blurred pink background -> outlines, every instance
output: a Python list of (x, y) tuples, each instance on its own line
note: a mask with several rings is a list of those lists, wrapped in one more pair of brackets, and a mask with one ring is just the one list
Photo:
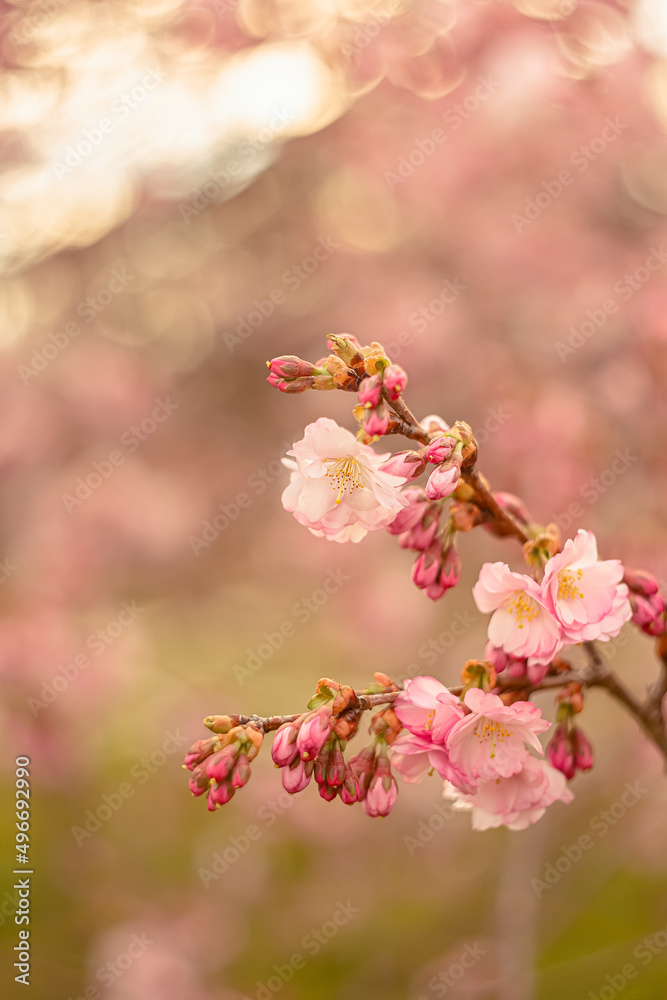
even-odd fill
[[(16, 755), (32, 757), (33, 999), (144, 1000), (234, 1000), (370, 998), (429, 1000), (442, 996), (552, 1000), (601, 994), (628, 961), (640, 971), (623, 989), (628, 1000), (662, 996), (667, 960), (660, 947), (645, 964), (634, 950), (667, 926), (666, 792), (658, 756), (616, 705), (593, 693), (585, 717), (599, 765), (574, 782), (575, 801), (527, 832), (471, 834), (466, 815), (443, 818), (437, 782), (402, 787), (393, 815), (381, 823), (310, 793), (288, 800), (265, 751), (244, 793), (213, 816), (189, 795), (180, 760), (210, 712), (296, 712), (326, 674), (360, 686), (379, 668), (398, 679), (421, 671), (454, 683), (466, 658), (481, 655), (487, 629), (469, 594), (483, 559), (519, 560), (520, 552), (479, 532), (461, 539), (464, 576), (458, 588), (434, 605), (410, 583), (411, 557), (382, 532), (347, 547), (316, 540), (281, 509), (282, 455), (311, 419), (328, 414), (354, 430), (350, 396), (336, 393), (283, 397), (265, 383), (265, 359), (284, 353), (321, 358), (327, 333), (345, 331), (382, 343), (410, 375), (406, 398), (416, 413), (469, 421), (481, 442), (480, 466), (494, 487), (522, 494), (536, 519), (595, 530), (603, 553), (667, 578), (665, 505), (667, 425), (667, 16), (660, 0), (621, 3), (529, 0), (514, 3), (425, 0), (249, 0), (212, 2), (3, 3), (0, 202), (1, 462), (0, 635), (4, 788), (11, 797)], [(655, 672), (650, 640), (628, 631), (608, 649), (628, 685), (640, 691)], [(596, 846), (539, 897), (530, 883), (591, 828)], [(639, 778), (639, 799), (601, 833), (600, 816)], [(17, 938), (8, 870), (0, 930), (8, 956)], [(257, 650), (287, 620), (297, 629), (255, 669)], [(321, 608), (306, 605), (330, 573), (341, 583)], [(460, 980), (453, 971), (467, 947), (476, 959)], [(9, 810), (3, 838), (9, 857), (15, 831)], [(337, 929), (315, 949), (313, 930)]]

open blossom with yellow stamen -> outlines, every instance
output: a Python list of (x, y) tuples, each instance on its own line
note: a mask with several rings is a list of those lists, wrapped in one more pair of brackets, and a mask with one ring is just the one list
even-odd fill
[(571, 643), (593, 640), (607, 640), (618, 635), (623, 625), (630, 619), (632, 611), (629, 601), (628, 587), (622, 581), (624, 570), (620, 560), (599, 561), (596, 538), (592, 532), (580, 529), (574, 539), (566, 541), (562, 551), (547, 561), (541, 589), (544, 603), (561, 624), (564, 640)]
[(307, 426), (303, 438), (287, 453), (293, 458), (283, 460), (292, 473), (290, 483), (283, 493), (282, 502), (285, 509), (293, 513), (297, 521), (306, 526), (315, 534), (336, 541), (360, 541), (368, 531), (384, 528), (393, 521), (396, 515), (407, 503), (397, 488), (405, 483), (405, 478), (381, 471), (380, 467), (389, 457), (388, 453), (378, 454), (370, 447), (359, 442), (354, 435), (331, 419), (322, 417)]
[(511, 571), (505, 563), (485, 563), (481, 569), (479, 579), (473, 590), (473, 595), (478, 608), (483, 614), (493, 612), (488, 631), (488, 638), (491, 643), (517, 659), (528, 659), (531, 664), (545, 664), (552, 660), (562, 646), (563, 639), (560, 624), (545, 604), (540, 587), (533, 578)]
[(446, 741), (451, 763), (474, 781), (507, 777), (520, 771), (529, 756), (528, 745), (539, 753), (543, 753), (537, 734), (549, 728), (551, 724), (541, 717), (541, 710), (531, 702), (521, 700), (507, 707), (497, 695), (483, 692), (480, 688), (473, 688), (465, 693), (464, 702), (469, 712), (452, 727)]

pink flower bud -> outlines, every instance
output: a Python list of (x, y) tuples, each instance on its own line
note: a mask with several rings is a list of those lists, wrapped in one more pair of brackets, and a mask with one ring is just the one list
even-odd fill
[(332, 753), (330, 748), (325, 746), (316, 757), (314, 761), (313, 775), (317, 784), (322, 784), (326, 783), (328, 770), (331, 759)]
[(592, 746), (590, 742), (580, 728), (576, 727), (572, 730), (571, 738), (573, 751), (575, 755), (575, 763), (578, 770), (587, 771), (593, 767), (594, 761), (594, 756)]
[(296, 356), (288, 356), (276, 357), (267, 363), (271, 373), (286, 379), (291, 379), (318, 374), (320, 370), (311, 363)]
[(250, 763), (246, 754), (240, 754), (237, 759), (232, 774), (231, 783), (233, 788), (236, 789), (243, 787), (248, 781), (251, 775)]
[(332, 787), (326, 783), (321, 783), (318, 788), (320, 796), (327, 801), (331, 801), (337, 797), (338, 791), (338, 787)]
[[(528, 671), (527, 662), (525, 659), (517, 659), (510, 657), (507, 667), (507, 672), (510, 677), (515, 678), (526, 676)], [(549, 664), (545, 664), (545, 671), (548, 669)]]
[(382, 396), (382, 380), (379, 375), (375, 375), (362, 380), (359, 387), (358, 394), (359, 402), (366, 408), (374, 409), (379, 406)]
[(457, 585), (460, 579), (461, 565), (461, 561), (457, 551), (453, 544), (450, 544), (441, 556), (438, 573), (433, 583), (426, 588), (426, 594), (431, 600), (436, 600), (443, 596), (447, 591)]
[(208, 796), (208, 804), (207, 806), (209, 811), (214, 811), (218, 806), (226, 804), (235, 795), (235, 790), (232, 786), (230, 781), (225, 781), (211, 785)]
[(290, 794), (295, 794), (305, 789), (310, 782), (312, 775), (313, 765), (312, 761), (304, 761), (299, 758), (295, 758), (291, 765), (282, 769), (281, 774), (284, 789)]
[(387, 407), (381, 402), (377, 408), (366, 410), (364, 414), (363, 423), (364, 430), (370, 435), (375, 436), (381, 436), (385, 434), (389, 426), (390, 420)]
[(426, 485), (425, 491), (428, 498), (432, 500), (443, 499), (450, 496), (456, 488), (460, 479), (460, 459), (458, 466), (450, 459), (447, 463), (437, 466), (431, 474)]
[(412, 582), (420, 589), (428, 587), (435, 582), (438, 576), (440, 567), (440, 559), (442, 552), (442, 547), (440, 542), (436, 541), (424, 552), (418, 557), (413, 566), (412, 573)]
[(493, 666), (497, 673), (501, 673), (507, 666), (510, 658), (500, 647), (496, 647), (489, 640), (485, 647), (483, 658)]
[(402, 497), (408, 500), (408, 504), (400, 510), (394, 519), (387, 527), (387, 531), (393, 535), (399, 535), (410, 529), (420, 521), (426, 512), (426, 497), (422, 488), (411, 487), (402, 491)]
[(568, 780), (572, 779), (576, 772), (575, 758), (572, 749), (569, 733), (566, 725), (561, 723), (557, 727), (548, 745), (547, 750), (548, 759), (552, 766), (563, 773)]
[(413, 527), (401, 535), (399, 541), (401, 548), (413, 550), (422, 552), (427, 550), (433, 542), (437, 533), (439, 526), (439, 510), (437, 507), (431, 512), (428, 507), (424, 517)]
[(505, 492), (494, 492), (493, 495), (499, 505), (516, 519), (525, 524), (529, 524), (532, 520), (531, 516), (522, 500), (513, 494)]
[(405, 389), (407, 382), (407, 375), (401, 367), (392, 363), (383, 370), (383, 385), (388, 398), (393, 401), (397, 401)]
[(375, 771), (376, 761), (375, 751), (370, 747), (366, 747), (357, 755), (350, 759), (349, 763), (352, 773), (357, 780), (359, 792), (358, 797), (358, 801), (363, 801), (365, 798)]
[(658, 593), (659, 587), (657, 579), (647, 571), (624, 568), (624, 572), (623, 581), (633, 593), (637, 594), (645, 598), (648, 598)]
[(380, 757), (377, 764), (376, 772), (372, 779), (366, 796), (363, 802), (364, 809), (368, 815), (374, 818), (379, 817), (386, 817), (392, 809), (397, 797), (397, 787), (396, 782), (391, 773), (391, 767), (386, 757)]
[(456, 441), (453, 437), (440, 436), (431, 440), (426, 450), (427, 461), (437, 465), (442, 463), (449, 459), (456, 445)]
[(404, 478), (408, 481), (417, 477), (422, 474), (426, 467), (426, 461), (422, 450), (418, 451), (412, 450), (398, 452), (380, 466), (381, 471)]
[(284, 379), (272, 373), (266, 378), (269, 383), (277, 388), (282, 392), (289, 394), (296, 394), (304, 392), (311, 388), (314, 383), (314, 376), (307, 376), (289, 380)]
[(218, 782), (224, 781), (231, 774), (237, 754), (239, 748), (237, 744), (231, 744), (213, 755), (206, 762), (206, 770), (209, 777)]
[(345, 774), (343, 782), (340, 788), (340, 797), (344, 804), (351, 805), (360, 801), (360, 791), (358, 781), (351, 767), (349, 762), (346, 762), (345, 769)]
[(661, 635), (666, 631), (665, 614), (665, 601), (658, 592), (646, 598), (632, 593), (630, 601), (633, 612), (631, 621), (649, 635), (656, 637)]
[(204, 767), (200, 765), (193, 770), (189, 780), (189, 788), (193, 795), (199, 796), (206, 792), (210, 784), (210, 780)]
[(336, 748), (332, 753), (326, 777), (327, 784), (333, 787), (337, 787), (343, 784), (345, 776), (346, 764), (344, 756), (340, 748)]
[(331, 706), (324, 705), (308, 715), (299, 730), (297, 738), (297, 746), (302, 759), (307, 760), (317, 756), (326, 742), (331, 730)]
[(219, 742), (217, 736), (202, 740), (198, 740), (190, 747), (185, 756), (184, 761), (186, 767), (191, 770), (200, 764), (213, 753)]
[(272, 758), (275, 764), (280, 767), (284, 767), (290, 764), (298, 754), (298, 747), (296, 742), (298, 733), (298, 728), (291, 723), (286, 723), (278, 729), (275, 735), (271, 753)]

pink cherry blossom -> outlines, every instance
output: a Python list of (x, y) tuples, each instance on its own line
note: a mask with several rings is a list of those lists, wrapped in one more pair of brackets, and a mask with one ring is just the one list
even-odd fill
[(619, 560), (599, 561), (596, 538), (592, 532), (580, 528), (575, 538), (567, 540), (561, 552), (551, 558), (546, 564), (541, 590), (544, 603), (561, 624), (563, 637), (566, 642), (575, 643), (592, 640), (607, 640), (618, 635), (622, 627), (630, 618), (632, 613), (628, 597), (628, 588), (622, 581), (624, 569)]
[(489, 623), (488, 638), (492, 644), (518, 659), (529, 658), (535, 663), (549, 663), (562, 646), (561, 626), (545, 605), (540, 588), (536, 581), (525, 575), (511, 571), (505, 563), (484, 563), (481, 569), (479, 579), (473, 589), (473, 596), (480, 611), (484, 613), (494, 612)]
[(452, 765), (473, 780), (489, 780), (510, 775), (520, 771), (528, 755), (528, 744), (539, 753), (543, 753), (537, 734), (547, 730), (551, 724), (541, 717), (541, 710), (531, 702), (525, 701), (506, 706), (498, 696), (473, 687), (465, 694), (464, 703), (469, 712), (464, 718), (456, 722), (447, 736), (446, 743)]
[(473, 795), (462, 795), (449, 789), (445, 790), (445, 797), (455, 797), (460, 804), (471, 806), (472, 828), (479, 831), (504, 825), (513, 830), (521, 830), (538, 821), (543, 815), (547, 807), (558, 800), (568, 804), (573, 798), (572, 792), (566, 787), (566, 780), (563, 774), (544, 761), (528, 755), (518, 773), (481, 783)]
[(328, 418), (322, 417), (307, 426), (303, 438), (287, 453), (294, 458), (283, 461), (292, 470), (291, 481), (283, 493), (282, 502), (285, 509), (294, 514), (295, 519), (315, 533), (336, 541), (360, 541), (367, 531), (385, 528), (407, 503), (398, 490), (404, 479), (382, 471), (380, 467), (390, 456), (386, 453), (378, 456), (370, 447), (359, 442), (352, 433)]
[(436, 743), (429, 737), (418, 736), (404, 730), (392, 745), (392, 766), (406, 782), (413, 783), (420, 782), (424, 774), (433, 769), (445, 780), (450, 782), (462, 791), (472, 792), (477, 784), (477, 780), (471, 779), (451, 763), (448, 751), (444, 744)]
[(454, 695), (438, 680), (429, 676), (418, 676), (407, 681), (404, 690), (399, 695), (394, 703), (394, 711), (405, 728), (415, 735), (429, 738), (438, 743), (443, 743), (452, 726), (465, 716), (464, 709), (458, 697)]

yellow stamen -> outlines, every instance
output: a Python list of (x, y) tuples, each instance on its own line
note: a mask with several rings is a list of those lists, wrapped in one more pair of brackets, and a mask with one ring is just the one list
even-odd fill
[(352, 457), (337, 459), (325, 459), (324, 463), (329, 467), (324, 475), (331, 478), (333, 487), (339, 487), (335, 503), (340, 504), (345, 490), (349, 487), (350, 491), (363, 487), (363, 472), (360, 463)]
[(496, 740), (500, 743), (513, 735), (512, 730), (506, 728), (503, 723), (482, 717), (479, 722), (475, 730), (475, 734), (482, 744), (491, 741), (491, 747), (490, 758), (495, 758)]
[(558, 592), (557, 596), (559, 600), (564, 599), (583, 598), (584, 594), (577, 586), (583, 575), (583, 571), (580, 569), (576, 571), (576, 578), (574, 572), (570, 570), (563, 570), (558, 573)]
[(513, 596), (506, 599), (504, 606), (510, 613), (514, 615), (517, 621), (519, 630), (524, 627), (524, 619), (530, 622), (539, 614), (539, 608), (536, 602), (524, 591), (518, 591)]

